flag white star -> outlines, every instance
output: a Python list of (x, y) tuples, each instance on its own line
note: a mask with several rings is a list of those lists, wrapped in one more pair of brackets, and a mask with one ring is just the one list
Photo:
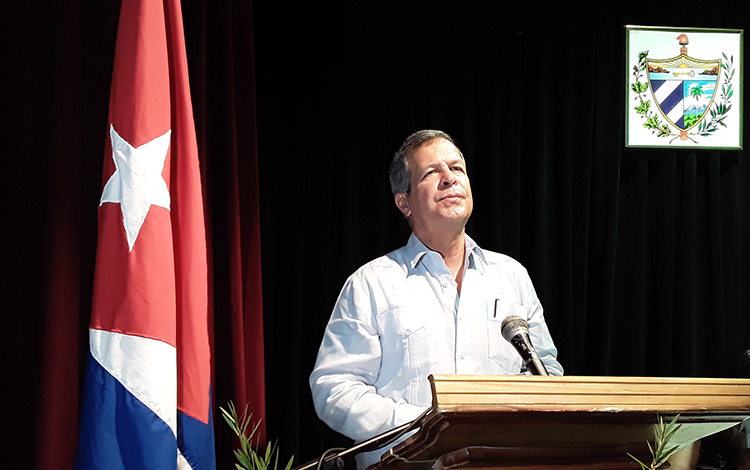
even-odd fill
[(129, 248), (131, 252), (151, 205), (154, 205), (170, 209), (170, 194), (162, 173), (170, 142), (171, 130), (160, 136), (136, 148), (120, 136), (111, 124), (110, 131), (112, 154), (116, 169), (104, 187), (99, 206), (107, 202), (120, 203)]

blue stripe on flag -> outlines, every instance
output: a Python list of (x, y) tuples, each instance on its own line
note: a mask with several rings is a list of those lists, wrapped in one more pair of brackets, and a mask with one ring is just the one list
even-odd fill
[[(186, 460), (194, 470), (215, 469), (216, 465), (214, 441), (212, 412), (209, 405), (209, 422), (206, 424), (178, 410), (177, 416), (178, 438), (178, 446), (183, 455)], [(212, 402), (209, 397), (208, 404)]]
[(78, 445), (75, 462), (75, 469), (129, 470), (154, 469), (175, 469), (177, 460), (176, 437), (167, 424), (128, 391), (89, 354), (87, 364), (84, 400), (82, 406)]

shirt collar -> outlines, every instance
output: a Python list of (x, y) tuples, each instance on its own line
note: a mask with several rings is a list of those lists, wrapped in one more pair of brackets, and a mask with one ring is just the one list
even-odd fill
[[(410, 269), (414, 269), (428, 252), (432, 251), (412, 232), (410, 237), (406, 246), (406, 259), (409, 263)], [(465, 244), (468, 255), (468, 269), (476, 269), (484, 274), (487, 262), (483, 251), (469, 235), (465, 233)]]
[(476, 243), (472, 238), (465, 234), (466, 242), (466, 250), (469, 254), (468, 256), (469, 262), (468, 264), (469, 268), (477, 269), (480, 273), (484, 274), (487, 262), (483, 251)]

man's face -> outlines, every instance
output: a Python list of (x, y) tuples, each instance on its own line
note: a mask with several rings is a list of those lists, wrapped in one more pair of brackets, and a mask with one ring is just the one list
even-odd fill
[(405, 216), (409, 218), (412, 229), (417, 233), (421, 231), (439, 231), (458, 226), (463, 229), (473, 209), (473, 200), (465, 162), (456, 147), (446, 139), (438, 138), (421, 145), (406, 161), (407, 168), (411, 173), (411, 194), (402, 193), (396, 194), (396, 204)]

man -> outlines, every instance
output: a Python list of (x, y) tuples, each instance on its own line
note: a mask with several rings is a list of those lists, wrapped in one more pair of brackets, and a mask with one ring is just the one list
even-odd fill
[[(504, 255), (480, 249), (464, 230), (473, 208), (473, 199), (464, 159), (451, 137), (441, 131), (423, 130), (409, 136), (395, 156), (391, 165), (390, 178), (396, 205), (408, 221), (413, 232), (406, 246), (366, 264), (348, 278), (337, 301), (324, 335), (310, 383), (317, 415), (333, 429), (359, 442), (415, 419), (431, 404), (431, 392), (427, 377), (431, 374), (505, 375), (522, 373), (522, 360), (511, 344), (502, 338), (501, 323), (509, 315), (516, 315), (528, 321), (531, 341), (550, 374), (562, 375), (563, 369), (556, 359), (557, 352), (544, 320), (543, 311), (526, 270), (516, 261)], [(357, 467), (363, 468), (377, 462), (384, 450), (357, 455)]]

